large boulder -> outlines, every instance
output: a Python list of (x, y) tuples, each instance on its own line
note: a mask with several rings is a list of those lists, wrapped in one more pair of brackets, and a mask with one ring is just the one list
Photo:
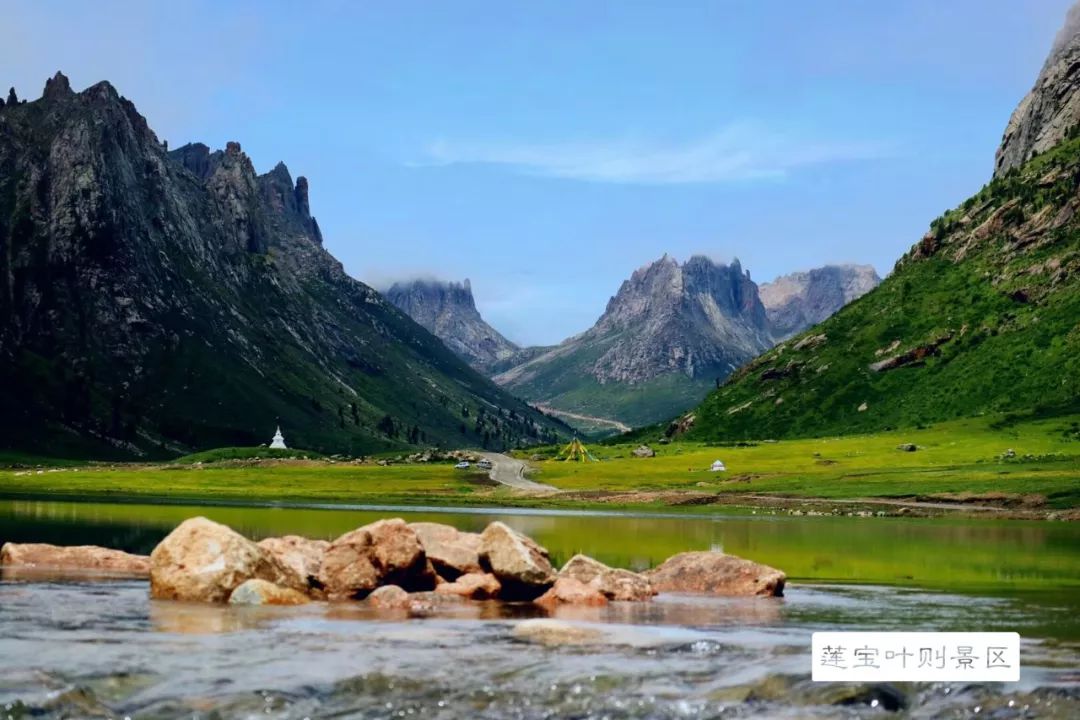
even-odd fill
[(151, 598), (210, 602), (226, 602), (235, 589), (249, 579), (260, 579), (279, 586), (301, 591), (307, 588), (307, 583), (292, 570), (283, 565), (264, 549), (226, 526), (201, 517), (185, 520), (155, 548), (150, 557)]
[(261, 579), (249, 579), (236, 588), (229, 597), (229, 603), (235, 605), (300, 605), (310, 602), (310, 598), (305, 594), (294, 589), (282, 587)]
[(409, 526), (419, 537), (427, 556), (439, 576), (448, 580), (454, 580), (462, 575), (482, 572), (478, 556), (482, 536), (476, 533), (463, 532), (452, 526), (438, 523), (424, 522), (409, 523)]
[(612, 568), (590, 557), (579, 554), (569, 560), (559, 572), (559, 578), (571, 578), (599, 591), (609, 600), (622, 601), (643, 601), (651, 599), (656, 593), (650, 581), (646, 576), (623, 569)]
[(400, 587), (393, 585), (385, 585), (376, 589), (367, 596), (366, 601), (370, 606), (381, 609), (408, 609), (410, 602), (410, 598), (409, 593)]
[(632, 450), (632, 455), (637, 458), (648, 458), (655, 457), (656, 453), (652, 448), (647, 445), (643, 444)]
[(343, 535), (331, 543), (324, 555), (318, 578), (331, 599), (361, 599), (380, 585), (395, 584), (408, 591), (434, 590), (436, 582), (435, 574), (417, 534), (402, 519), (388, 519), (375, 522)]
[(479, 553), (481, 565), (496, 577), (502, 585), (501, 598), (513, 600), (532, 600), (541, 595), (555, 582), (556, 574), (550, 563), (548, 551), (529, 538), (516, 532), (502, 522), (491, 522), (482, 533)]
[(608, 601), (607, 597), (597, 588), (570, 577), (558, 577), (552, 587), (534, 602), (542, 605), (551, 606), (562, 604), (596, 606), (606, 605)]
[(659, 566), (645, 573), (655, 589), (660, 592), (674, 592), (734, 596), (782, 596), (786, 575), (780, 570), (720, 552), (701, 551), (681, 553), (671, 557)]
[(476, 572), (460, 575), (455, 581), (439, 584), (434, 591), (439, 594), (454, 595), (477, 600), (492, 599), (498, 597), (501, 589), (501, 585), (496, 577), (489, 573)]
[(331, 544), (324, 540), (315, 540), (293, 535), (280, 537), (267, 538), (257, 543), (259, 547), (268, 552), (283, 565), (289, 568), (305, 581), (312, 590), (320, 589), (321, 585), (318, 580), (318, 576), (324, 554)]
[(20, 544), (14, 543), (5, 543), (0, 550), (0, 565), (30, 567), (67, 570), (83, 570), (102, 571), (147, 576), (150, 571), (150, 557), (131, 554), (116, 550), (94, 546), (59, 546), (37, 543)]

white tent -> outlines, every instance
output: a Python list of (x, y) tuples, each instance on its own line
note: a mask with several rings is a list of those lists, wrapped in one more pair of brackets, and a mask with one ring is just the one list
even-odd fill
[(710, 472), (722, 472), (726, 471), (726, 467), (721, 460), (717, 459), (712, 464), (710, 468)]

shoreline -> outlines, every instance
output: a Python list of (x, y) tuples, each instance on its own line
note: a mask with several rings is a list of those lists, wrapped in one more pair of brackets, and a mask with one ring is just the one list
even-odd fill
[(71, 493), (67, 492), (27, 493), (0, 491), (0, 501), (102, 503), (131, 505), (196, 506), (283, 509), (335, 510), (527, 515), (672, 518), (717, 516), (795, 517), (910, 518), (928, 519), (939, 518), (1080, 522), (1080, 509), (977, 504), (986, 500), (977, 498), (949, 501), (943, 499), (870, 497), (866, 498), (834, 498), (782, 495), (731, 493), (710, 494), (679, 490), (649, 491), (563, 491), (555, 493), (492, 493), (468, 497), (423, 496), (418, 502), (403, 502), (400, 495), (370, 498), (365, 502), (351, 501), (347, 498), (309, 498), (255, 499), (212, 496), (183, 496), (131, 493)]

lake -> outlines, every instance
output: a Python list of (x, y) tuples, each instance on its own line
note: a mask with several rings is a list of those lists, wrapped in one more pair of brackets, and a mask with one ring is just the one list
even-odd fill
[[(174, 526), (191, 515), (205, 515), (254, 538), (291, 533), (329, 539), (383, 516), (439, 521), (472, 531), (499, 519), (545, 544), (558, 564), (580, 551), (613, 565), (643, 569), (683, 550), (718, 549), (785, 569), (791, 581), (784, 599), (662, 597), (651, 603), (557, 609), (557, 619), (600, 630), (595, 642), (555, 648), (522, 642), (513, 635), (515, 624), (542, 612), (531, 607), (478, 602), (421, 621), (384, 616), (358, 605), (239, 609), (148, 601), (146, 582), (69, 578), (40, 582), (0, 581), (0, 708), (19, 716), (246, 717), (597, 717), (860, 716), (870, 709), (907, 709), (914, 715), (968, 716), (977, 707), (999, 717), (1080, 717), (1080, 530), (1075, 523), (769, 515), (684, 515), (476, 510), (202, 506), (0, 500), (0, 542), (91, 543), (146, 553)], [(862, 686), (810, 683), (809, 633), (822, 630), (1015, 630), (1024, 637), (1022, 682), (1004, 685), (907, 684)]]

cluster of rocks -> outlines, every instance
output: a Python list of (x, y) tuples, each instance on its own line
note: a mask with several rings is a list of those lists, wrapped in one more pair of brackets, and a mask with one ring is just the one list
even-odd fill
[(461, 532), (452, 526), (429, 522), (407, 523), (401, 519), (383, 519), (346, 533), (332, 542), (291, 536), (253, 541), (223, 525), (198, 516), (184, 521), (146, 557), (103, 548), (7, 544), (0, 550), (0, 565), (102, 570), (148, 575), (152, 599), (241, 604), (293, 605), (318, 600), (341, 601), (364, 600), (373, 607), (406, 609), (420, 616), (434, 603), (464, 599), (479, 600), (530, 601), (545, 605), (603, 605), (613, 601), (647, 601), (659, 592), (682, 592), (748, 596), (781, 596), (786, 576), (778, 570), (718, 552), (683, 552), (644, 574), (613, 568), (584, 555), (575, 555), (558, 571), (552, 566), (547, 549), (500, 522), (491, 522), (482, 533)]

